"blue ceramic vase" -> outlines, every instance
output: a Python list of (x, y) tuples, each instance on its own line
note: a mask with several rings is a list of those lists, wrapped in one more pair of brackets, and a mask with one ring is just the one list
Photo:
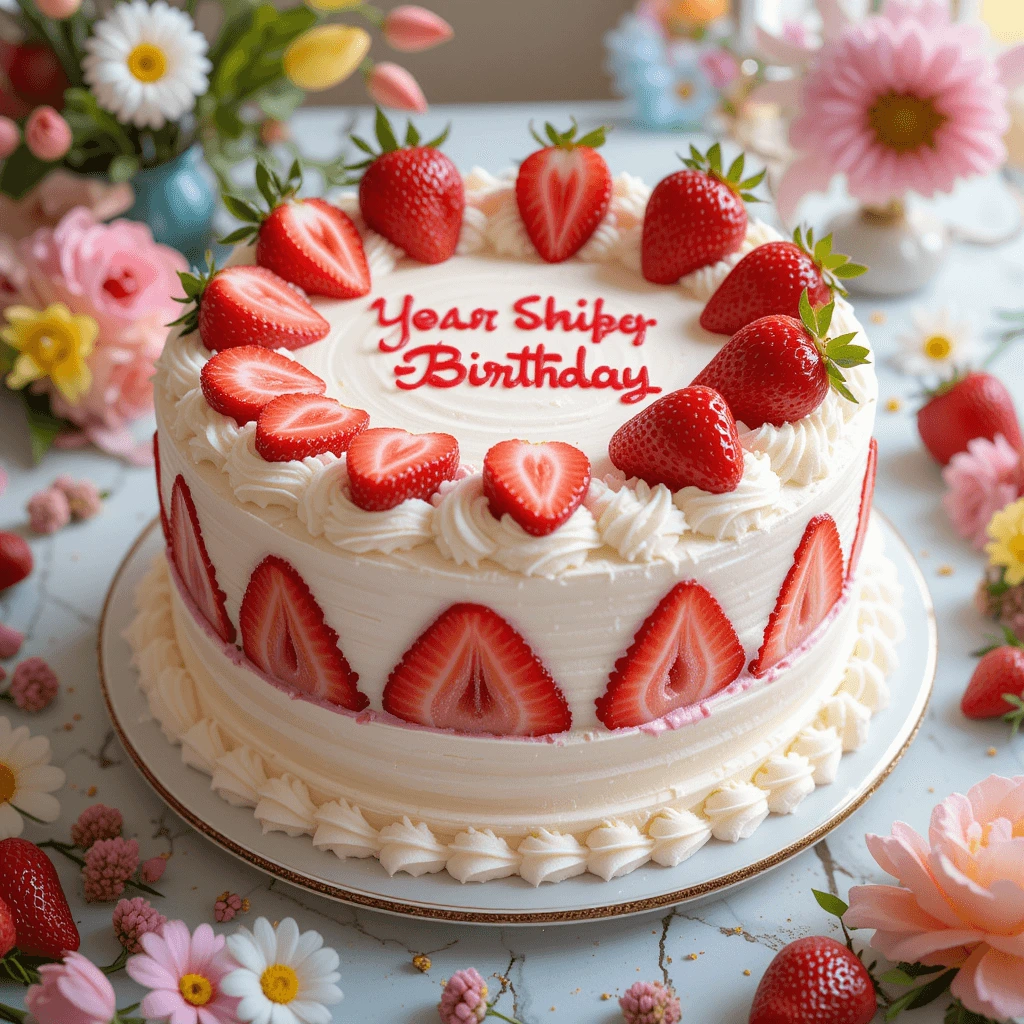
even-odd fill
[(212, 239), (212, 223), (218, 201), (212, 173), (206, 164), (201, 146), (196, 145), (165, 164), (140, 171), (131, 182), (136, 195), (134, 204), (125, 216), (145, 223), (150, 227), (156, 241), (177, 249), (194, 265), (202, 263), (205, 250), (210, 247)]

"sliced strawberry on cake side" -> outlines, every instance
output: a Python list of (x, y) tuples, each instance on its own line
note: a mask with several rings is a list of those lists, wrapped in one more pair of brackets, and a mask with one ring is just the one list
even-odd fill
[(358, 676), (351, 668), (339, 645), (339, 635), (327, 624), (322, 610), (298, 571), (288, 561), (270, 554), (260, 562), (251, 574), (241, 605), (239, 624), (244, 652), (250, 661), (269, 676), (295, 690), (354, 712), (363, 711), (370, 701), (357, 687)]
[(872, 438), (869, 445), (865, 476), (862, 485), (857, 528), (848, 560), (847, 578), (852, 580), (856, 571), (867, 535), (870, 521), (877, 471), (877, 440)]
[(700, 317), (701, 326), (713, 333), (732, 335), (753, 321), (774, 313), (799, 318), (799, 301), (803, 290), (807, 289), (812, 308), (818, 309), (830, 302), (836, 294), (847, 295), (841, 281), (865, 274), (868, 268), (850, 261), (849, 257), (832, 251), (832, 235), (815, 241), (813, 230), (796, 227), (792, 241), (779, 240), (757, 246), (737, 263), (707, 303)]
[(159, 444), (158, 431), (154, 431), (153, 438), (153, 449), (154, 467), (161, 528), (166, 546), (171, 547), (171, 535), (170, 524), (163, 499), (161, 466)]
[(499, 520), (507, 512), (528, 534), (545, 537), (568, 520), (583, 501), (591, 480), (590, 462), (585, 454), (570, 444), (559, 442), (532, 443), (520, 440), (507, 440), (494, 445), (485, 456), (482, 475), (483, 489), (493, 515)]
[(322, 395), (326, 390), (325, 382), (296, 361), (271, 349), (250, 345), (225, 349), (214, 354), (203, 366), (200, 376), (201, 388), (208, 405), (214, 410), (232, 418), (241, 426), (256, 419), (264, 407), (279, 396), (293, 394)]
[(467, 603), (450, 606), (411, 646), (389, 676), (383, 695), (383, 709), (406, 722), (464, 733), (509, 736), (538, 736), (563, 732), (571, 728), (571, 714), (562, 692), (524, 638), (502, 617), (486, 606)]
[(675, 585), (637, 631), (628, 650), (616, 663), (604, 694), (596, 700), (597, 718), (610, 729), (638, 726), (662, 718), (671, 712), (706, 700), (732, 683), (744, 669), (745, 655), (734, 628), (713, 596), (702, 586), (691, 580)]
[(363, 410), (346, 406), (324, 395), (310, 394), (286, 394), (272, 400), (261, 410), (257, 419), (255, 445), (257, 451), (268, 463), (295, 460), (327, 453), (339, 456), (347, 451), (353, 439), (366, 429), (370, 416)]
[(599, 127), (577, 139), (578, 127), (574, 121), (570, 129), (561, 133), (550, 123), (545, 123), (546, 141), (530, 128), (534, 138), (543, 148), (533, 153), (522, 162), (516, 179), (516, 198), (523, 224), (539, 255), (549, 263), (561, 262), (573, 256), (590, 238), (606, 214), (612, 195), (612, 177), (606, 161), (596, 150), (605, 143), (607, 128)]
[(236, 635), (235, 628), (228, 617), (225, 604), (226, 596), (218, 585), (215, 570), (206, 548), (194, 502), (189, 487), (180, 473), (174, 481), (171, 498), (170, 526), (171, 536), (171, 556), (180, 580), (196, 606), (218, 636), (226, 643), (234, 643)]
[(826, 513), (812, 518), (805, 530), (766, 627), (761, 648), (751, 667), (752, 675), (762, 676), (801, 646), (823, 622), (842, 595), (844, 583), (844, 562), (838, 531), (834, 520)]
[(749, 178), (744, 178), (745, 158), (741, 153), (727, 170), (723, 169), (721, 147), (716, 142), (704, 155), (691, 145), (689, 158), (684, 159), (685, 168), (666, 177), (655, 187), (646, 208), (642, 231), (641, 264), (643, 277), (654, 284), (672, 284), (697, 269), (717, 262), (740, 248), (746, 236), (748, 221), (745, 203), (761, 201), (752, 192), (765, 178), (764, 170)]
[(457, 440), (453, 436), (442, 433), (412, 434), (399, 428), (370, 428), (357, 435), (348, 447), (347, 466), (351, 499), (359, 507), (369, 511), (386, 511), (411, 498), (430, 499), (443, 481), (454, 479), (459, 466), (459, 449)]
[(186, 298), (176, 300), (188, 305), (186, 312), (169, 326), (180, 326), (183, 337), (197, 330), (203, 343), (211, 352), (244, 345), (256, 345), (271, 349), (297, 349), (322, 339), (329, 333), (330, 325), (296, 288), (265, 267), (237, 265), (218, 270), (211, 259), (205, 272), (179, 274)]
[(360, 210), (368, 226), (405, 251), (408, 256), (422, 263), (433, 264), (444, 262), (454, 254), (458, 243), (466, 201), (463, 178), (453, 162), (439, 150), (448, 135), (448, 128), (436, 138), (421, 144), (420, 135), (410, 121), (407, 126), (404, 143), (400, 144), (387, 118), (378, 107), (376, 114), (375, 129), (380, 152), (358, 137), (352, 136), (353, 143), (367, 155), (367, 159), (348, 170), (364, 170), (359, 186)]
[(264, 210), (243, 199), (226, 193), (223, 198), (228, 211), (246, 224), (220, 241), (224, 244), (256, 241), (256, 263), (311, 294), (338, 299), (349, 299), (365, 295), (370, 291), (371, 277), (359, 231), (349, 216), (336, 206), (320, 198), (299, 198), (303, 176), (297, 159), (284, 180), (261, 160), (257, 164), (255, 175), (256, 184), (268, 207)]

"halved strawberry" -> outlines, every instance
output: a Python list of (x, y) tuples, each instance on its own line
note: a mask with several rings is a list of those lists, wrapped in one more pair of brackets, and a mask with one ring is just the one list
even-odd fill
[(516, 183), (517, 204), (526, 230), (539, 254), (546, 262), (561, 262), (575, 254), (589, 239), (605, 215), (611, 199), (613, 178), (604, 158), (595, 150), (605, 142), (606, 129), (601, 126), (576, 140), (577, 127), (574, 121), (569, 131), (559, 133), (549, 122), (544, 126), (550, 145), (530, 129), (535, 139), (543, 148), (527, 157), (520, 166)]
[(760, 677), (798, 648), (820, 626), (842, 594), (844, 579), (843, 556), (837, 527), (831, 516), (822, 513), (810, 521), (796, 551), (793, 564), (784, 581), (774, 609), (771, 613), (757, 658), (751, 665), (751, 673)]
[(411, 498), (429, 499), (443, 481), (453, 479), (459, 467), (459, 449), (457, 439), (445, 433), (412, 434), (399, 428), (371, 428), (360, 433), (349, 445), (347, 461), (350, 494), (353, 502), (367, 511), (385, 511)]
[(507, 440), (494, 445), (485, 456), (482, 476), (484, 493), (489, 501), (492, 514), (499, 519), (507, 512), (527, 533), (537, 536), (546, 536), (568, 520), (582, 502), (590, 483), (591, 469), (588, 457), (572, 445), (562, 442), (532, 443), (520, 440)]
[(350, 217), (337, 207), (320, 198), (297, 198), (302, 185), (301, 166), (297, 160), (292, 165), (288, 177), (283, 179), (262, 161), (257, 163), (255, 178), (257, 186), (267, 204), (265, 212), (239, 197), (224, 195), (229, 212), (247, 224), (220, 241), (231, 244), (256, 238), (256, 262), (309, 293), (340, 299), (349, 299), (367, 294), (372, 284), (360, 234)]
[(616, 663), (605, 692), (596, 702), (598, 719), (610, 729), (637, 726), (663, 717), (671, 711), (706, 700), (735, 680), (744, 668), (745, 655), (734, 628), (716, 600), (704, 587), (693, 581), (685, 581), (675, 586), (662, 600), (637, 631), (628, 650)]
[(219, 351), (203, 366), (200, 376), (202, 390), (207, 402), (214, 410), (232, 418), (240, 425), (255, 420), (263, 408), (274, 399), (282, 395), (307, 394), (322, 395), (326, 389), (325, 382), (296, 361), (273, 350), (259, 346), (245, 345)]
[(357, 689), (358, 676), (351, 668), (338, 645), (338, 635), (325, 621), (323, 612), (299, 573), (288, 561), (270, 554), (253, 571), (244, 594), (239, 617), (244, 652), (251, 662), (273, 678), (302, 693), (314, 696), (352, 711), (365, 710), (370, 700)]
[(192, 306), (169, 326), (180, 325), (184, 336), (198, 329), (204, 345), (212, 351), (244, 345), (256, 345), (272, 349), (297, 349), (321, 339), (329, 333), (330, 325), (295, 288), (266, 268), (255, 266), (231, 266), (218, 271), (211, 260), (208, 271), (197, 274), (179, 273), (186, 298), (179, 300)]
[(272, 400), (260, 412), (257, 421), (255, 440), (256, 451), (268, 462), (288, 461), (331, 452), (339, 456), (347, 450), (353, 438), (366, 428), (370, 417), (365, 411), (345, 406), (333, 399), (323, 395), (305, 394), (286, 394)]
[(571, 714), (563, 694), (525, 640), (506, 620), (484, 605), (466, 603), (452, 605), (414, 642), (390, 675), (383, 694), (383, 709), (399, 718), (415, 724), (473, 734), (482, 733), (509, 736), (535, 736), (563, 732), (571, 727)]
[(171, 541), (171, 557), (180, 579), (197, 607), (220, 638), (228, 643), (233, 643), (237, 634), (226, 612), (224, 592), (219, 588), (214, 567), (209, 557), (203, 538), (195, 506), (188, 485), (179, 473), (174, 482), (171, 497), (170, 523)]
[(869, 526), (874, 491), (877, 472), (877, 440), (872, 437), (869, 447), (866, 470), (862, 486), (857, 528), (848, 561), (847, 579), (852, 579), (858, 565)]
[(153, 440), (154, 467), (161, 528), (166, 545), (169, 547), (171, 543), (170, 523), (167, 515), (163, 498), (160, 455), (159, 448), (158, 431), (154, 431)]

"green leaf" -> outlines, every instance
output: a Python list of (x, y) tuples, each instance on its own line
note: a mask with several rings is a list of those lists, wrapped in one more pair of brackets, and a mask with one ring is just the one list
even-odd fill
[(410, 147), (418, 146), (421, 139), (420, 134), (411, 120), (408, 120), (405, 138), (405, 146)]
[(752, 203), (759, 203), (764, 201), (761, 197), (749, 192), (741, 192), (740, 196), (745, 202)]
[(582, 147), (599, 148), (605, 144), (607, 140), (607, 133), (612, 129), (607, 126), (600, 126), (585, 134), (576, 141), (576, 145)]
[(551, 122), (545, 122), (544, 130), (550, 144), (557, 147), (561, 141), (561, 137)]
[(929, 1004), (946, 992), (958, 973), (958, 969), (952, 969), (945, 972), (933, 980), (915, 990), (913, 994), (914, 998), (907, 1004), (907, 1009), (916, 1009)]
[(755, 175), (740, 182), (739, 187), (743, 190), (750, 190), (759, 186), (765, 178), (768, 170), (765, 168)]
[(441, 133), (437, 136), (424, 144), (428, 148), (440, 148), (448, 138), (451, 130), (451, 123), (449, 123)]
[(400, 148), (391, 126), (387, 118), (381, 108), (377, 106), (375, 118), (375, 129), (377, 138), (383, 152), (392, 152)]
[(364, 140), (358, 136), (352, 135), (350, 138), (352, 142), (358, 149), (372, 157), (376, 157), (376, 151)]
[(304, 93), (285, 79), (262, 91), (256, 102), (265, 116), (276, 120), (285, 121), (289, 119), (304, 100)]
[(830, 893), (821, 891), (816, 889), (812, 889), (812, 893), (819, 906), (827, 913), (840, 919), (841, 920), (848, 909), (848, 905), (839, 897)]
[(944, 1018), (944, 1024), (993, 1024), (992, 1020), (972, 1011), (967, 1010), (957, 998), (948, 1008)]
[(904, 987), (914, 985), (915, 979), (904, 971), (898, 967), (891, 969), (880, 976), (879, 980), (884, 983)]
[(817, 336), (817, 321), (816, 316), (810, 303), (807, 288), (802, 291), (799, 303), (799, 315), (802, 322), (805, 327), (812, 336)]
[(277, 195), (274, 188), (270, 171), (263, 160), (257, 162), (255, 173), (255, 183), (257, 188), (270, 208), (273, 208), (277, 200)]
[(925, 976), (937, 974), (946, 969), (944, 966), (930, 966), (919, 963), (900, 962), (897, 966), (902, 971), (909, 976), (914, 979)]
[(892, 1021), (909, 1006), (915, 997), (915, 991), (910, 991), (891, 1003), (886, 1010), (884, 1017), (885, 1021)]
[(858, 277), (866, 273), (870, 269), (866, 266), (854, 263), (845, 263), (832, 271), (837, 278), (846, 279)]
[(717, 176), (721, 176), (722, 170), (722, 156), (720, 143), (716, 142), (712, 146), (708, 151), (706, 159), (713, 173)]
[(1003, 717), (1003, 721), (1011, 726), (1011, 738), (1016, 736), (1024, 722), (1024, 699), (1011, 693), (1002, 694), (1003, 699), (1015, 709), (1006, 713)]
[(108, 167), (108, 176), (111, 182), (116, 183), (129, 181), (139, 172), (139, 161), (137, 157), (124, 154), (119, 154), (113, 157)]
[(48, 398), (43, 395), (34, 395), (24, 390), (21, 395), (26, 411), (26, 420), (29, 432), (32, 460), (38, 464), (50, 448), (58, 435), (68, 426), (67, 422), (53, 415), (50, 411)]
[[(820, 263), (824, 263), (832, 257), (832, 245), (833, 237), (831, 233), (820, 240), (814, 245), (813, 254), (816, 260)], [(846, 257), (842, 257), (844, 262)]]
[(256, 227), (243, 226), (223, 237), (219, 239), (219, 244), (224, 245), (233, 245), (253, 238), (257, 231)]
[(23, 143), (6, 159), (0, 172), (0, 193), (8, 196), (15, 200), (21, 199), (53, 169), (54, 164), (42, 161), (31, 154)]
[(743, 171), (745, 163), (745, 154), (741, 153), (734, 160), (730, 166), (726, 175), (727, 180), (731, 182), (739, 182), (742, 178)]
[(857, 332), (852, 332), (838, 336), (828, 341), (828, 348), (839, 348), (847, 345), (857, 336)]
[(222, 198), (225, 208), (237, 219), (256, 224), (262, 221), (262, 214), (253, 206), (244, 200), (229, 193), (224, 193)]
[(817, 335), (822, 338), (825, 338), (831, 325), (835, 307), (834, 299), (819, 310), (816, 315), (817, 323)]

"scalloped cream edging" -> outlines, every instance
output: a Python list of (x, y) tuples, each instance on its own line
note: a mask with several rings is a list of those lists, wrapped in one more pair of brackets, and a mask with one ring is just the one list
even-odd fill
[(171, 618), (171, 582), (164, 554), (158, 555), (136, 591), (136, 616), (124, 633), (152, 715), (170, 742), (181, 745), (183, 763), (211, 776), (212, 789), (231, 805), (251, 807), (265, 834), (277, 830), (293, 837), (309, 834), (316, 848), (327, 849), (344, 859), (376, 857), (391, 876), (400, 871), (416, 876), (445, 870), (461, 882), (482, 882), (518, 874), (531, 884), (561, 881), (588, 871), (609, 882), (650, 862), (671, 868), (694, 854), (713, 837), (727, 843), (750, 837), (769, 814), (791, 814), (816, 787), (833, 782), (842, 753), (858, 749), (867, 739), (870, 717), (889, 703), (886, 679), (896, 665), (895, 646), (902, 637), (901, 592), (894, 565), (879, 551), (866, 551), (859, 582), (858, 637), (841, 684), (810, 721), (783, 749), (767, 758), (748, 778), (730, 780), (693, 808), (664, 807), (640, 826), (612, 819), (580, 836), (541, 829), (508, 840), (484, 826), (459, 832), (448, 842), (438, 838), (425, 823), (414, 823), (406, 816), (377, 829), (368, 823), (360, 808), (342, 799), (317, 803), (304, 780), (290, 774), (278, 774), (258, 752), (238, 744), (216, 721), (202, 717), (195, 682), (184, 666)]

